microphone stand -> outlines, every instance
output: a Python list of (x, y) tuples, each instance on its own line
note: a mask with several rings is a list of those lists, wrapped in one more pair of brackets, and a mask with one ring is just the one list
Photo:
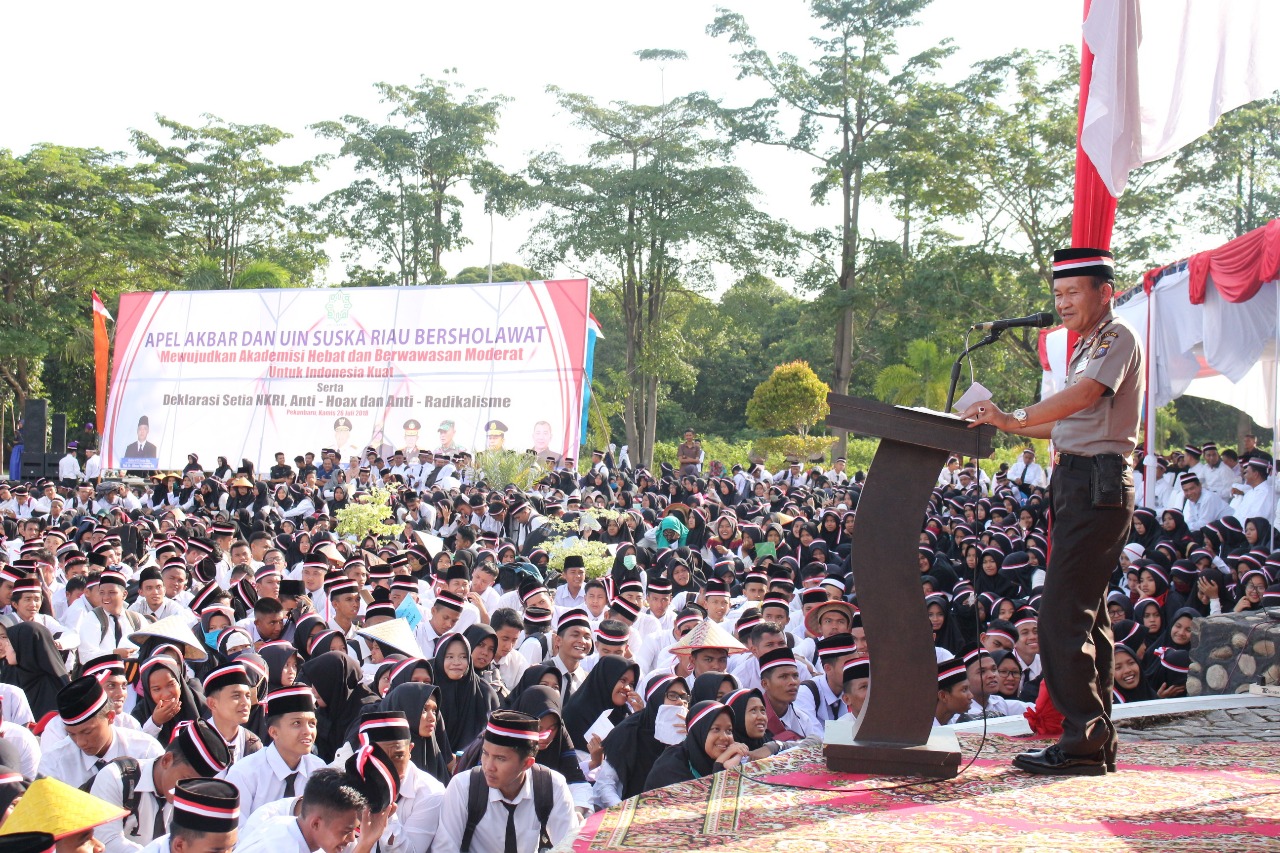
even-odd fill
[(1004, 329), (999, 328), (993, 330), (976, 344), (967, 347), (956, 359), (952, 368), (949, 387), (944, 412), (951, 413), (955, 396), (956, 388), (964, 359), (975, 350), (990, 345), (998, 340)]

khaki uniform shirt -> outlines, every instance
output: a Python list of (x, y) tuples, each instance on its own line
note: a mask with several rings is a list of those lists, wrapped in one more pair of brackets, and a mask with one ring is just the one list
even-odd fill
[(1143, 356), (1134, 328), (1109, 310), (1098, 328), (1077, 343), (1068, 366), (1067, 387), (1071, 387), (1083, 378), (1090, 378), (1106, 386), (1105, 394), (1087, 408), (1059, 420), (1051, 432), (1056, 451), (1087, 456), (1105, 453), (1117, 453), (1128, 457), (1136, 447), (1144, 380), (1142, 365)]

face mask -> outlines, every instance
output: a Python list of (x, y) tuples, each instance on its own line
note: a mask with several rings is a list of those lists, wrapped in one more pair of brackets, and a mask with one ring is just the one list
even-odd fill
[(623, 555), (622, 562), (624, 567), (629, 570), (634, 568), (636, 564), (636, 557), (632, 554)]
[(211, 648), (217, 648), (217, 640), (220, 630), (204, 631), (204, 636), (206, 644)]
[(540, 731), (538, 737), (540, 745), (544, 747), (549, 744), (555, 731), (554, 729), (549, 729), (551, 730)]

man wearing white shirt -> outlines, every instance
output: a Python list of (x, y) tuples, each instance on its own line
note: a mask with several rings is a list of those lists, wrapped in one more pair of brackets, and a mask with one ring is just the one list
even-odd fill
[(497, 639), (497, 648), (495, 659), (504, 684), (509, 691), (514, 690), (524, 672), (530, 665), (528, 660), (515, 648), (523, 633), (523, 620), (518, 612), (509, 608), (499, 608), (490, 613), (490, 625), (495, 632)]
[(1231, 502), (1231, 487), (1240, 482), (1240, 472), (1227, 465), (1219, 454), (1216, 444), (1209, 443), (1203, 446), (1204, 458), (1204, 471), (1200, 474), (1204, 487), (1216, 494), (1225, 502)]
[(238, 845), (239, 793), (234, 786), (224, 780), (198, 778), (181, 781), (175, 786), (172, 796), (172, 817), (169, 824), (169, 832), (155, 839), (141, 849), (138, 853), (198, 853), (202, 851), (230, 851)]
[(227, 772), (226, 778), (239, 789), (241, 797), (241, 826), (259, 805), (294, 796), (305, 789), (308, 779), (325, 766), (324, 761), (312, 752), (316, 734), (315, 700), (310, 688), (300, 685), (276, 690), (267, 697), (266, 708), (268, 731), (272, 739), (272, 745), (236, 762)]
[(65, 488), (73, 488), (82, 476), (81, 469), (77, 457), (78, 446), (76, 442), (68, 442), (66, 455), (59, 460), (58, 468), (60, 484)]
[[(545, 831), (547, 846), (556, 846), (579, 830), (580, 821), (569, 786), (560, 773), (536, 764), (538, 744), (538, 720), (516, 712), (499, 710), (491, 714), (484, 736), (480, 768), (455, 775), (448, 786), (440, 813), (440, 822), (432, 848), (433, 853), (454, 853), (466, 846), (473, 851), (504, 851), (508, 853), (535, 853), (542, 848), (543, 828), (536, 817), (535, 799), (541, 786), (534, 783), (534, 775), (539, 773), (549, 785), (549, 813)], [(485, 810), (479, 819), (470, 838), (465, 838), (471, 786), (486, 784)]]
[[(106, 655), (95, 659), (81, 660), (81, 675), (94, 675), (102, 686), (108, 701), (107, 708), (114, 713), (110, 723), (118, 728), (141, 731), (141, 725), (128, 711), (129, 699), (137, 696), (129, 687), (122, 659), (115, 655)], [(40, 737), (41, 752), (48, 751), (67, 739), (67, 733), (61, 717), (54, 715), (46, 724)], [(10, 718), (10, 705), (6, 699), (4, 710), (6, 718)]]
[[(365, 711), (359, 726), (361, 743), (372, 743), (386, 755), (399, 779), (399, 786), (396, 811), (382, 834), (379, 853), (429, 853), (436, 831), (445, 788), (437, 779), (416, 766), (412, 760), (413, 745), (408, 719), (402, 710)], [(435, 717), (431, 716), (433, 727)]]
[(58, 713), (69, 738), (43, 753), (40, 764), (40, 773), (57, 779), (74, 787), (80, 787), (113, 760), (122, 757), (140, 759), (158, 757), (163, 750), (155, 738), (142, 732), (117, 727), (111, 724), (115, 714), (101, 685), (93, 675), (85, 675), (71, 682), (58, 693)]
[(801, 684), (795, 702), (799, 716), (811, 719), (816, 723), (819, 732), (823, 731), (825, 722), (835, 720), (846, 714), (848, 710), (841, 697), (844, 678), (844, 665), (857, 654), (853, 636), (847, 633), (838, 633), (816, 641), (817, 656), (822, 668), (822, 675)]
[(95, 448), (88, 448), (86, 451), (86, 459), (83, 470), (83, 476), (88, 482), (95, 483), (101, 476), (102, 465), (101, 459)]
[(189, 609), (165, 595), (165, 586), (161, 571), (154, 567), (148, 567), (138, 573), (138, 597), (128, 609), (156, 621), (169, 616), (179, 616), (190, 622), (192, 617)]
[(554, 603), (556, 610), (561, 610), (573, 608), (586, 608), (584, 583), (586, 579), (584, 558), (579, 555), (570, 554), (565, 557), (562, 574), (566, 582), (555, 589)]
[(1011, 466), (1008, 472), (1008, 480), (1021, 491), (1024, 500), (1029, 495), (1033, 489), (1047, 487), (1047, 478), (1043, 468), (1035, 461), (1035, 449), (1028, 446), (1022, 453), (1020, 459)]
[(204, 722), (182, 724), (176, 729), (174, 738), (158, 758), (137, 759), (137, 775), (131, 785), (132, 797), (128, 803), (125, 798), (124, 766), (114, 761), (98, 772), (89, 792), (110, 804), (131, 810), (123, 818), (103, 824), (95, 829), (95, 838), (103, 843), (105, 853), (134, 853), (143, 846), (164, 835), (168, 822), (166, 812), (173, 812), (167, 806), (178, 783), (191, 779), (215, 777), (227, 768), (227, 751), (219, 736)]
[(128, 639), (130, 634), (141, 629), (145, 622), (143, 615), (125, 609), (125, 594), (126, 584), (123, 574), (114, 570), (102, 571), (98, 587), (98, 594), (101, 604), (80, 618), (78, 629), (79, 637), (79, 653), (82, 659), (91, 659), (115, 652), (125, 658), (137, 649), (137, 645)]
[(1233, 484), (1233, 490), (1238, 492), (1231, 502), (1232, 514), (1242, 522), (1248, 518), (1261, 517), (1270, 520), (1276, 515), (1276, 493), (1269, 475), (1270, 465), (1265, 459), (1255, 457), (1239, 467), (1243, 468), (1243, 482)]
[[(373, 816), (365, 823), (361, 819), (368, 803), (364, 796), (340, 770), (322, 766), (308, 781), (297, 808), (298, 814), (267, 821), (250, 837), (247, 833), (236, 847), (237, 853), (371, 853), (379, 842), (386, 823), (386, 817)], [(243, 789), (241, 789), (240, 827), (242, 831), (251, 809), (246, 807)]]
[(1188, 472), (1179, 477), (1184, 498), (1180, 507), (1188, 527), (1192, 531), (1199, 530), (1211, 522), (1230, 514), (1230, 508), (1216, 494), (1203, 488), (1200, 478), (1196, 474)]
[(797, 702), (801, 682), (799, 664), (789, 648), (780, 648), (766, 653), (759, 658), (761, 687), (764, 696), (768, 730), (776, 741), (782, 742), (804, 739), (813, 736), (822, 737), (823, 729), (816, 721), (802, 711)]

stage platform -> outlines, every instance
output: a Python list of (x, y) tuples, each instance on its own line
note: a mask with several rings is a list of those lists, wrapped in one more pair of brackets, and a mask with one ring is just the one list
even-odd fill
[[(1280, 851), (1280, 743), (1221, 743), (1197, 745), (1155, 741), (1122, 744), (1118, 772), (1104, 777), (1037, 777), (1014, 770), (1008, 761), (1016, 752), (1050, 743), (990, 734), (977, 760), (954, 780), (930, 782), (831, 773), (826, 769), (820, 748), (802, 748), (738, 771), (654, 791), (592, 816), (575, 842), (562, 848), (577, 853), (648, 853), (695, 850), (710, 853), (929, 853), (971, 851), (1125, 851), (1129, 853)], [(981, 734), (962, 734), (963, 768), (979, 747)]]

